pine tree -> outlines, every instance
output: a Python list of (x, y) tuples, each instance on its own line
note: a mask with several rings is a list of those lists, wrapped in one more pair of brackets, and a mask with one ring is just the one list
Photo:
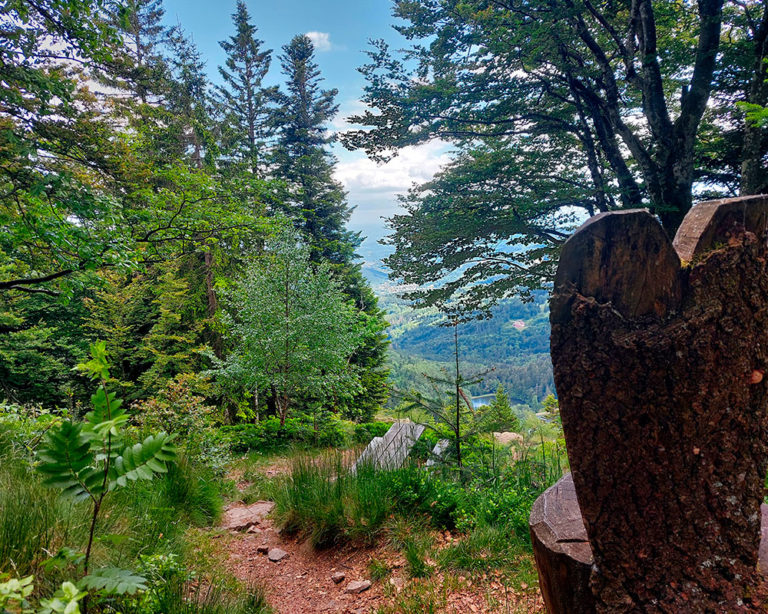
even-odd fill
[(236, 10), (232, 17), (236, 33), (227, 40), (218, 43), (227, 54), (226, 66), (218, 68), (225, 85), (216, 87), (219, 109), (222, 115), (221, 146), (225, 166), (241, 165), (254, 174), (259, 175), (270, 129), (268, 125), (269, 111), (268, 103), (277, 88), (263, 88), (262, 82), (268, 71), (271, 63), (271, 50), (262, 50), (263, 41), (255, 37), (257, 29), (252, 23), (244, 1), (238, 0)]
[(314, 60), (314, 47), (307, 35), (298, 35), (284, 48), (280, 59), (283, 72), (287, 79), (287, 93), (280, 93), (275, 96), (280, 106), (276, 111), (276, 122), (280, 127), (274, 158), (276, 175), (286, 179), (289, 184), (289, 192), (286, 196), (289, 215), (297, 226), (307, 236), (315, 263), (325, 260), (337, 265), (349, 263), (354, 257), (354, 251), (361, 241), (359, 235), (347, 230), (345, 226), (351, 213), (343, 187), (331, 177), (335, 160), (325, 147), (330, 142), (326, 126), (336, 113), (339, 106), (335, 103), (336, 89), (322, 90), (320, 86), (320, 71)]

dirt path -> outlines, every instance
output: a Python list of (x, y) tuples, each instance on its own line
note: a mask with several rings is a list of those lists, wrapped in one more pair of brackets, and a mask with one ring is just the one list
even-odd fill
[[(270, 502), (259, 502), (248, 506), (240, 502), (229, 505), (222, 524), (231, 536), (226, 542), (228, 566), (234, 576), (245, 582), (256, 582), (265, 589), (270, 604), (277, 614), (310, 614), (319, 613), (366, 614), (380, 610), (389, 614), (404, 612), (414, 614), (423, 612), (532, 614), (544, 611), (539, 594), (519, 594), (490, 577), (470, 579), (463, 576), (436, 572), (428, 580), (415, 580), (408, 577), (402, 555), (384, 545), (371, 548), (347, 546), (318, 551), (307, 542), (280, 533), (269, 516)], [(368, 567), (372, 557), (384, 562), (391, 572), (386, 579), (371, 582), (370, 588), (356, 594), (346, 592), (351, 582), (371, 580)], [(270, 560), (269, 554), (276, 555), (273, 549), (283, 550), (287, 555), (277, 561)], [(340, 572), (345, 578), (337, 584), (332, 577)], [(429, 610), (427, 605), (430, 601), (439, 608)]]

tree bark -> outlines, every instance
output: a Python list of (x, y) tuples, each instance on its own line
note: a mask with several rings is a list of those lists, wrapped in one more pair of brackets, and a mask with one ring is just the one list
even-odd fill
[[(553, 366), (574, 483), (594, 557), (591, 581), (597, 612), (763, 612), (757, 563), (761, 532), (760, 511), (768, 462), (768, 387), (763, 376), (768, 369), (768, 251), (764, 240), (768, 221), (768, 197), (699, 204), (685, 219), (673, 246), (654, 218), (642, 210), (595, 215), (564, 245), (551, 305)], [(694, 264), (681, 268), (680, 259)]]
[[(218, 303), (214, 285), (213, 265), (214, 263), (213, 255), (208, 248), (204, 253), (204, 276), (206, 295), (207, 318), (212, 322), (216, 315), (218, 308)], [(210, 332), (211, 343), (214, 354), (219, 358), (223, 358), (223, 339), (221, 333), (211, 327)]]
[(548, 614), (595, 614), (595, 601), (590, 588), (590, 579), (593, 557), (577, 501), (572, 476), (568, 474), (541, 495), (534, 504), (529, 521), (534, 555), (539, 575), (539, 585)]

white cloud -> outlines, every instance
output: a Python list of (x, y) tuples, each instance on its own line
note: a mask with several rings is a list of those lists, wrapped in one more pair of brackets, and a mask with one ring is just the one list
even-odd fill
[(333, 46), (330, 40), (330, 34), (326, 32), (310, 31), (305, 34), (312, 42), (317, 52), (323, 52), (330, 51)]
[(451, 159), (449, 143), (441, 141), (432, 141), (422, 145), (405, 147), (399, 151), (399, 155), (386, 163), (378, 164), (365, 157), (340, 161), (337, 165), (335, 172), (336, 179), (341, 182), (350, 194), (350, 200), (353, 200), (354, 195), (390, 193), (394, 202), (396, 194), (405, 192), (414, 183), (422, 183), (431, 179), (438, 170)]

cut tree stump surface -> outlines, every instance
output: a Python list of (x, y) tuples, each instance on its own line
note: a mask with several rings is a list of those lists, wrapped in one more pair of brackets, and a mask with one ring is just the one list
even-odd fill
[[(763, 612), (763, 585), (757, 570), (762, 537), (761, 511), (768, 460), (768, 266), (768, 196), (708, 202), (695, 206), (684, 220), (673, 244), (652, 214), (640, 209), (597, 215), (584, 224), (563, 246), (551, 301), (551, 351), (562, 420), (577, 499), (594, 559), (589, 581), (597, 612)], [(584, 545), (556, 541), (550, 564), (559, 563)], [(578, 577), (579, 569), (540, 572), (543, 583)], [(559, 488), (560, 499), (544, 508), (569, 514), (570, 490)], [(545, 524), (551, 530), (572, 526), (573, 516)], [(540, 566), (549, 559), (539, 554)]]

